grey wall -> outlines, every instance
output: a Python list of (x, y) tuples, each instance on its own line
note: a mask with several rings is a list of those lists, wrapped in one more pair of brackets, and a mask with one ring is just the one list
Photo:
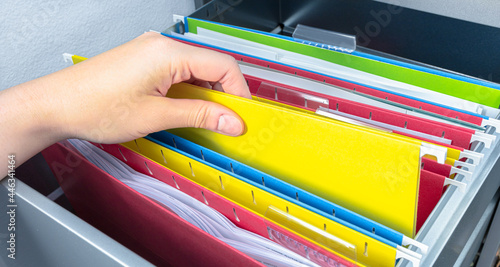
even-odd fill
[(144, 1), (122, 0), (109, 0), (105, 1), (91, 0), (78, 1), (72, 0), (31, 0), (27, 1), (15, 0), (0, 0), (0, 91), (21, 83), (53, 72), (69, 65), (63, 61), (61, 54), (65, 52), (88, 57), (93, 56), (110, 49), (133, 38), (150, 29), (162, 31), (172, 24), (172, 14), (189, 15), (194, 9), (194, 0), (154, 0)]

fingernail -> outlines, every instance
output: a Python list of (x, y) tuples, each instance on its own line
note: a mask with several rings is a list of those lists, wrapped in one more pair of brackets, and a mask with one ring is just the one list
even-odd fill
[(236, 136), (241, 134), (243, 129), (242, 130), (243, 126), (240, 120), (233, 116), (227, 115), (224, 115), (220, 116), (217, 129), (220, 133), (232, 136)]

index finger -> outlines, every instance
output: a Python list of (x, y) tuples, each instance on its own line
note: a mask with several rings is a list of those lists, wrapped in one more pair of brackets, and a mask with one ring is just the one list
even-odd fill
[(190, 75), (181, 75), (184, 77), (188, 76), (188, 77), (211, 82), (219, 82), (223, 88), (224, 92), (243, 97), (252, 98), (247, 84), (235, 59), (231, 56), (214, 51), (192, 46), (177, 42), (179, 46), (179, 50), (182, 54), (180, 57), (182, 64), (177, 64), (177, 66), (182, 68), (181, 73)]

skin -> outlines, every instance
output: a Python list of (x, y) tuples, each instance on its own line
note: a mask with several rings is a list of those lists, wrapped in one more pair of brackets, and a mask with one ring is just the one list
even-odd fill
[(0, 158), (5, 159), (4, 164), (0, 164), (0, 177), (4, 177), (8, 171), (7, 156), (15, 154), (16, 167), (40, 151), (54, 143), (69, 138), (74, 138), (103, 143), (116, 143), (129, 141), (160, 130), (181, 127), (193, 127), (204, 128), (231, 136), (237, 136), (243, 133), (244, 125), (240, 118), (232, 111), (218, 104), (200, 100), (166, 98), (165, 96), (172, 83), (188, 82), (250, 99), (250, 92), (237, 64), (232, 57), (212, 51), (194, 47), (177, 42), (156, 33), (145, 33), (134, 40), (80, 63), (51, 74), (5, 90), (0, 91), (0, 124), (2, 128), (0, 132)]

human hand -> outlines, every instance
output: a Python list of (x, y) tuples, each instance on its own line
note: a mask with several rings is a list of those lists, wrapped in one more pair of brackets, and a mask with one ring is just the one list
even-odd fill
[(169, 87), (173, 84), (185, 81), (210, 88), (212, 84), (214, 89), (244, 97), (251, 97), (248, 88), (236, 62), (232, 57), (215, 52), (179, 43), (156, 33), (146, 33), (130, 42), (67, 69), (69, 77), (76, 76), (75, 86), (59, 88), (60, 101), (56, 100), (55, 106), (64, 106), (64, 125), (71, 125), (73, 130), (70, 135), (83, 139), (107, 143), (113, 143), (131, 140), (161, 130), (180, 127), (195, 127), (204, 128), (228, 135), (236, 136), (242, 133), (244, 129), (243, 123), (235, 113), (219, 104), (198, 100), (165, 99)]
[(0, 132), (1, 154), (16, 153), (19, 164), (54, 142), (69, 138), (77, 138), (102, 143), (116, 143), (132, 140), (160, 130), (179, 127), (195, 127), (204, 128), (234, 137), (244, 132), (244, 124), (234, 112), (218, 104), (201, 100), (173, 99), (164, 97), (172, 84), (185, 81), (244, 97), (251, 97), (246, 83), (235, 60), (230, 56), (180, 43), (156, 33), (145, 33), (136, 39), (83, 62), (54, 73), (0, 92), (0, 121), (11, 126), (9, 131)]

